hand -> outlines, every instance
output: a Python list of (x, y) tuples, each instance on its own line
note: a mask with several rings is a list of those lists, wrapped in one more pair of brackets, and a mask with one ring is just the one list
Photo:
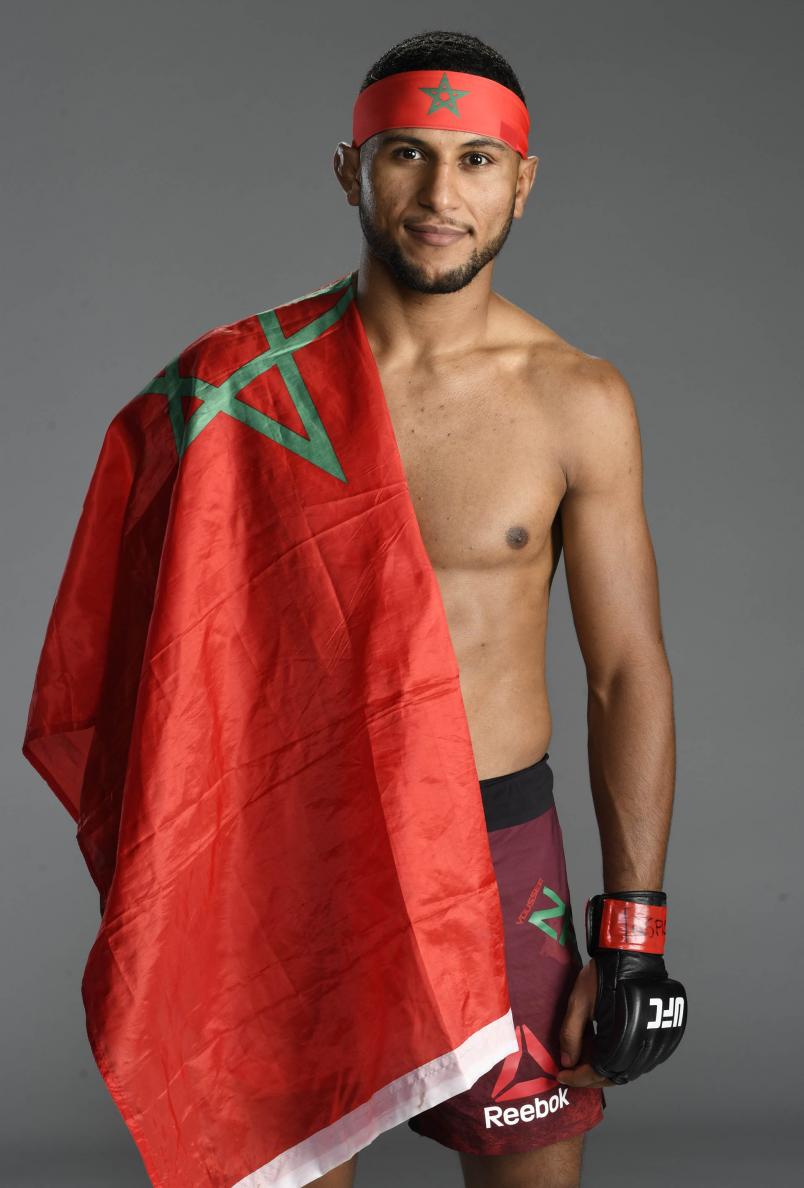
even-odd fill
[(583, 1041), (588, 1022), (593, 1018), (598, 990), (595, 960), (591, 959), (579, 972), (570, 995), (560, 1035), (561, 1061), (563, 1067), (557, 1078), (559, 1083), (575, 1087), (609, 1087), (615, 1085), (612, 1081), (599, 1075), (588, 1061), (578, 1063), (583, 1056), (589, 1056), (583, 1050)]

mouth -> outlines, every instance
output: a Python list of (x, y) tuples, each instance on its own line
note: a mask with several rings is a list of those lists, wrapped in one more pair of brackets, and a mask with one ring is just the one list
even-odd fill
[(418, 228), (411, 225), (405, 225), (405, 229), (415, 238), (420, 241), (435, 246), (447, 246), (464, 237), (466, 232), (447, 228), (423, 227)]

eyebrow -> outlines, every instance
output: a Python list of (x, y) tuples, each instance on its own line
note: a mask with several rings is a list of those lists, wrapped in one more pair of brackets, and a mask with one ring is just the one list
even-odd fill
[[(400, 142), (412, 144), (425, 149), (432, 147), (428, 142), (414, 136), (410, 136), (397, 133), (389, 133), (382, 138), (381, 145), (385, 145)], [(488, 146), (501, 150), (504, 146), (501, 141), (485, 137), (478, 137), (461, 143), (460, 148)]]

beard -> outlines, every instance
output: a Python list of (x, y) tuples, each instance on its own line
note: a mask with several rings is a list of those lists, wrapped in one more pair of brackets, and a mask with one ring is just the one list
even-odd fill
[(407, 258), (397, 243), (376, 226), (362, 197), (359, 206), (359, 217), (364, 236), (370, 253), (385, 263), (396, 280), (403, 286), (413, 291), (428, 294), (442, 294), (456, 292), (470, 283), (481, 269), (500, 252), (509, 234), (513, 220), (515, 201), (514, 197), (502, 228), (484, 247), (474, 249), (468, 260), (431, 278), (424, 268)]

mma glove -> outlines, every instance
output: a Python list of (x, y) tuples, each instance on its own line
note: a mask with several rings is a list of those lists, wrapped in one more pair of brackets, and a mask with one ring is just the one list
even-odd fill
[(682, 984), (668, 977), (663, 957), (666, 925), (666, 893), (661, 891), (619, 891), (595, 895), (587, 902), (585, 916), (587, 949), (597, 968), (597, 993), (594, 1014), (595, 1034), (591, 1062), (596, 1072), (618, 1085), (630, 1082), (668, 1058), (680, 1043), (686, 1026), (687, 1006), (686, 992)]

